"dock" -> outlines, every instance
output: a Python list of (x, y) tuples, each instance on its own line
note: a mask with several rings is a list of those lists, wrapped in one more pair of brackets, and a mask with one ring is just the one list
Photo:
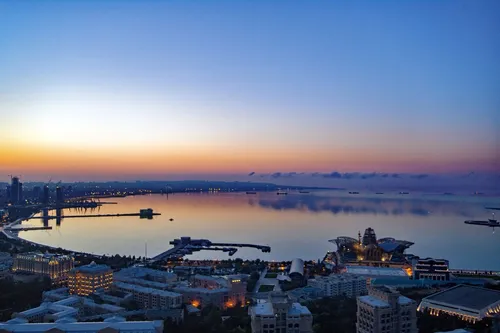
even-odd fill
[(192, 239), (189, 237), (182, 237), (179, 239), (175, 239), (169, 243), (174, 246), (174, 247), (152, 258), (153, 261), (165, 260), (171, 258), (182, 258), (183, 256), (191, 254), (198, 251), (205, 250), (219, 251), (228, 252), (230, 256), (234, 255), (237, 251), (237, 247), (246, 247), (258, 249), (265, 253), (269, 253), (271, 250), (270, 246), (240, 243), (218, 243), (205, 239)]
[(43, 230), (51, 230), (52, 228), (52, 226), (48, 226), (32, 227), (27, 226), (25, 227), (13, 228), (5, 229), (12, 232), (22, 231), (26, 231)]
[(100, 214), (78, 215), (64, 215), (57, 217), (59, 216), (39, 216), (31, 218), (33, 219), (43, 219), (72, 218), (83, 218), (104, 217), (123, 217), (130, 216), (147, 217), (158, 216), (162, 214), (160, 213), (153, 213), (145, 215), (140, 213), (119, 213), (115, 214)]

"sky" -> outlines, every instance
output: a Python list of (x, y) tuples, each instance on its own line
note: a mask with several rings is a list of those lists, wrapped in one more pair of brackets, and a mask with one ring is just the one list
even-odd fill
[(210, 1), (0, 1), (0, 180), (7, 180), (9, 174), (20, 174), (27, 180), (43, 180), (50, 177), (72, 180), (195, 177), (205, 175), (222, 178), (229, 175), (283, 172), (380, 172), (453, 174), (475, 172), (491, 173), (500, 170), (500, 2), (493, 1)]

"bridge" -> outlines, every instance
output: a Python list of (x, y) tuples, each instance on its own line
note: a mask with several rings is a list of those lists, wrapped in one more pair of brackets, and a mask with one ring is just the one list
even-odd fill
[(214, 243), (206, 239), (192, 239), (189, 237), (182, 237), (179, 239), (175, 239), (169, 243), (174, 246), (174, 247), (152, 258), (153, 261), (158, 261), (170, 258), (179, 258), (197, 251), (206, 250), (210, 250), (228, 252), (230, 256), (237, 252), (237, 247), (246, 247), (258, 249), (265, 253), (269, 253), (271, 250), (270, 246), (240, 243)]

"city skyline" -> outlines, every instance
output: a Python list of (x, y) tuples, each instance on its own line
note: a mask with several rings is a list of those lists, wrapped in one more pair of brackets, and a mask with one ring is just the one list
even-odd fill
[(66, 180), (125, 180), (167, 178), (210, 178), (233, 179), (254, 172), (259, 174), (333, 172), (440, 174), (494, 173), (500, 170), (499, 64), (496, 58), (500, 48), (494, 34), (499, 31), (498, 4), (493, 1), (469, 2), (465, 1), (356, 3), (230, 3), (223, 1), (194, 5), (178, 2), (104, 2), (95, 3), (55, 1), (43, 4), (7, 2), (0, 4), (0, 142), (0, 181), (8, 181), (8, 174), (22, 174), (25, 179), (42, 181), (54, 177)]

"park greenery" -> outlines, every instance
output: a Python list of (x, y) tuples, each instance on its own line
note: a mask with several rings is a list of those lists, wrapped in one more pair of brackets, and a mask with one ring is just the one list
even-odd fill
[(0, 280), (0, 323), (11, 319), (14, 313), (23, 311), (39, 305), (41, 301), (43, 292), (50, 289), (51, 285), (50, 279), (46, 277), (41, 277), (28, 282), (17, 282), (13, 279), (9, 278)]

